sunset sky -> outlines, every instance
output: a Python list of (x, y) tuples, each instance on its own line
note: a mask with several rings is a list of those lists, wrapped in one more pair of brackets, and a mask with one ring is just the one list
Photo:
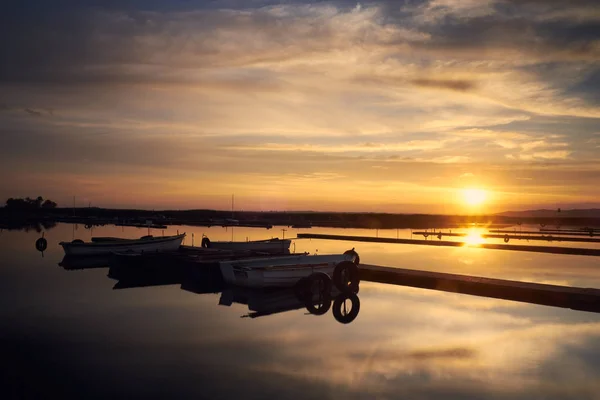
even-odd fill
[(0, 14), (0, 164), (0, 198), (41, 195), (71, 207), (74, 194), (80, 206), (159, 208), (229, 208), (232, 193), (238, 210), (323, 210), (444, 213), (493, 212), (539, 208), (600, 208), (600, 9), (595, 1), (539, 1), (533, 0), (331, 1), (195, 0), (147, 1), (9, 1)]

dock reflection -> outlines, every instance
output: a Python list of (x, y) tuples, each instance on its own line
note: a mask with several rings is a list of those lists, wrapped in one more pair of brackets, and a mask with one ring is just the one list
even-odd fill
[[(117, 281), (112, 289), (126, 289), (170, 285), (179, 285), (182, 290), (197, 294), (221, 293), (219, 304), (229, 306), (235, 303), (246, 305), (249, 312), (242, 316), (251, 319), (278, 314), (289, 311), (305, 309), (312, 315), (326, 315), (330, 310), (335, 319), (342, 323), (353, 322), (360, 310), (360, 301), (357, 294), (339, 292), (334, 285), (325, 292), (316, 288), (253, 289), (228, 286), (224, 282), (217, 262), (183, 262), (163, 255), (159, 257), (147, 257), (148, 263), (145, 257), (136, 257), (134, 263), (125, 263), (109, 256), (91, 257), (65, 257), (59, 265), (67, 270), (109, 267), (108, 277)], [(360, 279), (364, 282), (375, 282), (384, 284), (458, 293), (496, 299), (600, 313), (600, 289), (578, 288), (441, 273), (366, 265), (360, 267)]]

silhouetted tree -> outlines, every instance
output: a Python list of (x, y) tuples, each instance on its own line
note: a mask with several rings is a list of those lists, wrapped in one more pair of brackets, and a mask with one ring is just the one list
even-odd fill
[(47, 209), (54, 208), (58, 205), (56, 203), (50, 200), (44, 201), (43, 196), (39, 196), (35, 199), (28, 197), (24, 199), (20, 198), (10, 198), (6, 200), (5, 204), (5, 208), (7, 209), (19, 211), (34, 211), (43, 208)]
[(50, 209), (55, 208), (57, 207), (57, 203), (48, 199), (44, 201), (41, 207), (45, 209)]

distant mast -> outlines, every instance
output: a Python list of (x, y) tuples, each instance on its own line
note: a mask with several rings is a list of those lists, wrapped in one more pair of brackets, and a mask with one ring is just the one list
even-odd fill
[(232, 203), (231, 208), (232, 206), (231, 210), (232, 208), (232, 217), (230, 218), (234, 219), (234, 194), (232, 194), (232, 201), (231, 205)]

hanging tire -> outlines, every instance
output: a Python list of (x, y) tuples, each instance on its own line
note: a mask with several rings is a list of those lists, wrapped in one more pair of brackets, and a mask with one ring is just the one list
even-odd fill
[(41, 252), (45, 251), (47, 247), (47, 240), (44, 238), (42, 237), (37, 239), (35, 245), (37, 250)]
[(333, 274), (333, 282), (338, 290), (339, 290), (343, 293), (348, 292), (354, 292), (358, 286), (360, 280), (358, 267), (354, 263), (350, 261), (343, 261), (336, 265)]
[(207, 237), (203, 237), (201, 243), (201, 247), (208, 248), (212, 247), (211, 246), (211, 243), (209, 238)]
[(354, 256), (354, 263), (357, 267), (358, 266), (360, 262), (360, 258), (357, 252), (353, 249), (345, 251), (343, 254), (346, 255), (350, 255)]
[(313, 296), (309, 296), (305, 301), (305, 306), (308, 312), (314, 315), (323, 315), (327, 313), (330, 309), (332, 305), (332, 301), (330, 293), (326, 292), (319, 295), (316, 300)]
[[(315, 272), (308, 277), (308, 285), (307, 290), (312, 294), (330, 294), (332, 287), (332, 281), (331, 277), (327, 274), (323, 272)], [(315, 292), (315, 285), (317, 290)]]
[[(355, 293), (344, 293), (337, 297), (333, 303), (333, 308), (332, 312), (335, 319), (339, 322), (343, 324), (347, 324), (355, 320), (360, 310), (360, 301), (358, 297)], [(349, 313), (347, 312), (346, 307), (346, 300), (350, 300), (352, 307)]]
[(505, 235), (504, 238), (504, 242), (507, 243), (508, 243), (510, 239), (508, 235)]

